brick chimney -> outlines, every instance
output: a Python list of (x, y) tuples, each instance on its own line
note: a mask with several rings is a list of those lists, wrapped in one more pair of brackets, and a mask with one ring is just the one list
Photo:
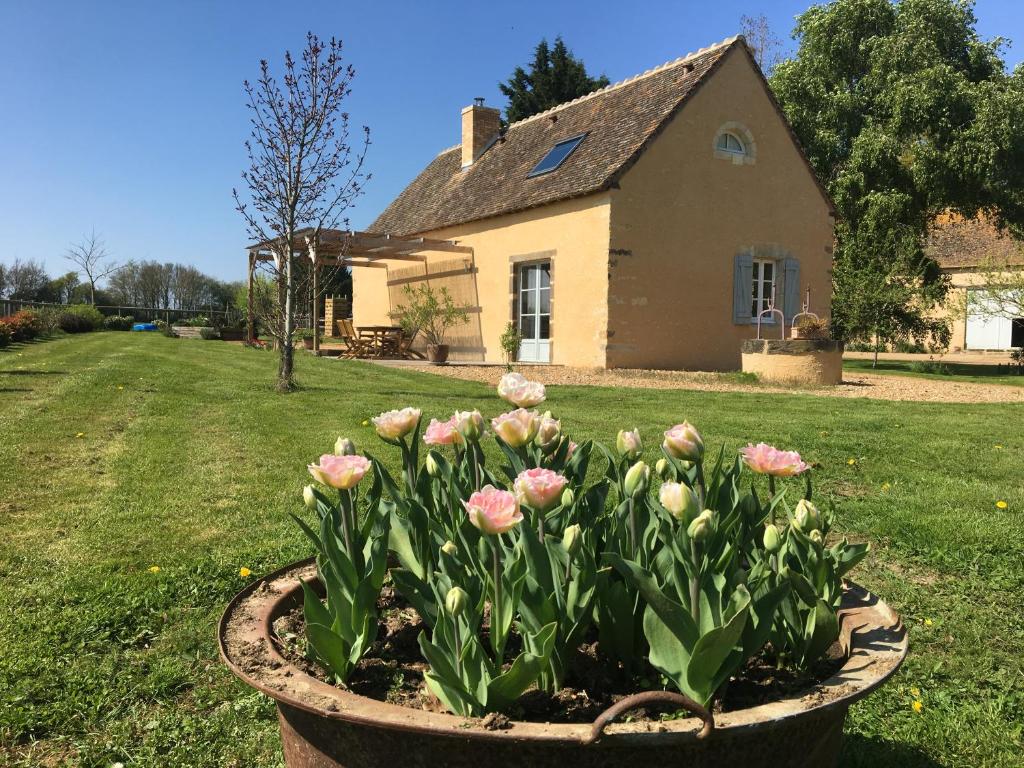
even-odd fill
[(462, 120), (461, 165), (465, 169), (477, 160), (484, 150), (499, 132), (500, 124), (500, 111), (495, 108), (483, 106), (484, 99), (479, 97), (474, 99), (474, 104), (463, 109), (461, 114)]

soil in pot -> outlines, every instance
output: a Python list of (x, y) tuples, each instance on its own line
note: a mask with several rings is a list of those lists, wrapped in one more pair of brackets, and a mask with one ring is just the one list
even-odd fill
[[(385, 586), (379, 604), (381, 619), (378, 630), (378, 639), (368, 655), (361, 660), (347, 687), (353, 693), (399, 706), (443, 712), (444, 708), (423, 683), (423, 672), (427, 667), (419, 651), (417, 636), (425, 628), (415, 611), (392, 588)], [(646, 662), (636, 675), (631, 675), (601, 656), (594, 631), (576, 657), (562, 689), (554, 695), (534, 689), (526, 693), (506, 715), (515, 720), (558, 723), (589, 723), (606, 708), (625, 697), (643, 691), (665, 687), (660, 674)], [(770, 651), (754, 658), (726, 687), (725, 696), (714, 706), (715, 712), (732, 711), (757, 706), (799, 692), (814, 693), (817, 685), (837, 672), (847, 660), (842, 648), (836, 641), (826, 656), (805, 677), (778, 668)], [(330, 676), (305, 656), (304, 624), (301, 606), (297, 606), (274, 622), (274, 639), (279, 651), (291, 663), (306, 673), (328, 683), (334, 682)], [(633, 721), (653, 721), (663, 719), (661, 710), (636, 710), (630, 714)], [(519, 639), (514, 634), (510, 639), (509, 658), (519, 651)]]

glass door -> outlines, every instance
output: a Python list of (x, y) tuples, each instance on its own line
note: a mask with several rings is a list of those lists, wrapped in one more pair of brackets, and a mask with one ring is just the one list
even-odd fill
[(518, 360), (525, 362), (550, 362), (550, 263), (523, 265), (518, 271), (517, 289), (518, 295), (518, 323), (522, 339)]

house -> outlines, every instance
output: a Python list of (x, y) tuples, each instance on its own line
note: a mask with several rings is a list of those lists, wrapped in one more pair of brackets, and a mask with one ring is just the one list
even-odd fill
[[(997, 229), (991, 222), (982, 217), (969, 219), (953, 214), (945, 214), (936, 218), (930, 229), (926, 251), (938, 264), (943, 273), (950, 277), (951, 289), (944, 310), (951, 321), (951, 334), (950, 348), (955, 351), (1007, 350), (1024, 346), (1024, 317), (1014, 318), (996, 312), (992, 302), (986, 300), (987, 287), (991, 287), (991, 281), (986, 279), (986, 271), (997, 267), (1024, 268), (1024, 244)], [(973, 298), (967, 300), (969, 292)]]
[[(471, 247), (471, 255), (440, 254), (415, 263), (390, 261), (387, 269), (353, 270), (353, 315), (356, 326), (386, 323), (403, 300), (403, 288), (426, 282), (433, 288), (445, 287), (470, 311), (470, 321), (450, 334), (453, 360), (502, 361), (499, 339), (510, 321), (517, 324), (523, 336), (519, 360), (591, 367), (725, 370), (739, 368), (741, 340), (756, 336), (756, 317), (772, 300), (791, 319), (809, 290), (811, 309), (827, 316), (830, 303), (834, 211), (742, 37), (736, 37), (502, 128), (498, 110), (477, 102), (461, 111), (461, 143), (438, 154), (369, 227), (377, 235), (428, 237)], [(775, 336), (783, 331), (768, 320), (763, 334)]]

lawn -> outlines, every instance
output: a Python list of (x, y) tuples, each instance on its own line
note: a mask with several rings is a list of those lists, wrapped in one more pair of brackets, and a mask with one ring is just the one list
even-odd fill
[(876, 367), (872, 367), (871, 360), (855, 359), (843, 360), (843, 367), (845, 371), (910, 376), (936, 380), (1019, 386), (1024, 386), (1024, 375), (1011, 373), (1006, 366), (938, 361), (916, 361), (880, 360)]
[[(0, 691), (0, 765), (279, 766), (277, 724), (269, 700), (236, 682), (216, 658), (215, 622), (226, 601), (243, 585), (242, 566), (257, 576), (310, 552), (287, 512), (298, 508), (307, 462), (330, 449), (339, 433), (384, 454), (364, 419), (382, 410), (413, 403), (434, 417), (468, 405), (494, 416), (503, 404), (482, 385), (357, 363), (301, 357), (297, 367), (303, 390), (287, 396), (273, 394), (274, 355), (218, 342), (175, 340), (153, 334), (95, 333), (0, 351)], [(849, 535), (871, 540), (875, 550), (854, 577), (892, 602), (910, 627), (911, 656), (893, 682), (851, 710), (843, 766), (1019, 766), (1024, 743), (1024, 626), (1021, 621), (1024, 539), (1023, 406), (900, 403), (772, 394), (550, 387), (548, 403), (572, 433), (612, 442), (618, 427), (639, 427), (653, 456), (659, 430), (686, 417), (702, 430), (711, 448), (731, 450), (758, 438), (800, 450), (815, 464), (817, 499), (834, 501)], [(924, 705), (919, 714), (912, 709), (913, 688)]]

